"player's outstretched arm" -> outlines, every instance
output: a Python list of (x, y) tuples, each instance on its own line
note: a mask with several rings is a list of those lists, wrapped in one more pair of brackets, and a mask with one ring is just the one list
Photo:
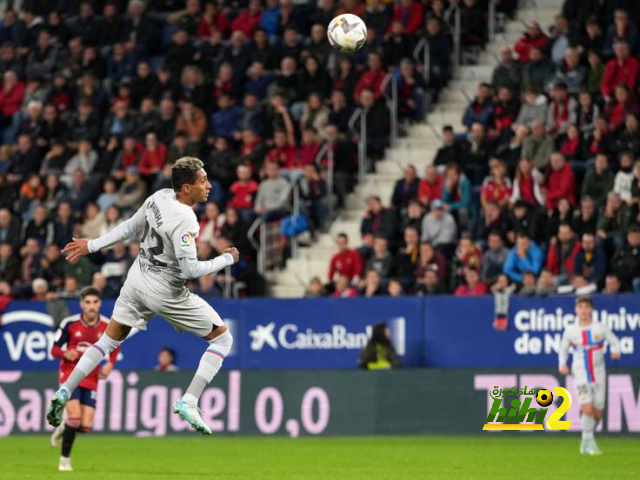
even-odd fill
[(609, 327), (605, 326), (605, 339), (609, 346), (611, 358), (614, 360), (619, 360), (621, 355), (620, 348), (619, 338), (615, 335)]
[(563, 375), (567, 375), (569, 373), (569, 369), (567, 365), (569, 354), (570, 341), (569, 336), (565, 330), (563, 335), (559, 352), (559, 373)]
[(133, 216), (105, 235), (90, 241), (86, 239), (75, 239), (64, 247), (62, 253), (66, 255), (68, 261), (74, 263), (83, 256), (93, 253), (133, 237), (144, 227), (145, 221), (144, 206), (142, 206)]
[(234, 247), (226, 249), (223, 254), (211, 260), (203, 261), (197, 260), (197, 257), (190, 256), (178, 258), (181, 269), (186, 278), (197, 278), (217, 272), (239, 261), (239, 251)]

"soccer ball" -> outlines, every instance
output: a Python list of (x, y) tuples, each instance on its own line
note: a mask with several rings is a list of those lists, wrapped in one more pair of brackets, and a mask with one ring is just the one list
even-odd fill
[(536, 400), (538, 404), (542, 407), (546, 407), (550, 405), (553, 401), (553, 395), (551, 391), (547, 389), (540, 389), (537, 393)]
[(327, 35), (329, 42), (333, 48), (343, 53), (353, 53), (360, 49), (365, 43), (367, 39), (367, 29), (363, 20), (357, 16), (352, 14), (343, 14), (334, 18), (328, 26)]

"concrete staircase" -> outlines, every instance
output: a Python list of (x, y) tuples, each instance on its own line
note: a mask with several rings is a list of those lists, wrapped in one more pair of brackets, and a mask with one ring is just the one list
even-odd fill
[(468, 102), (467, 96), (474, 97), (479, 82), (489, 82), (501, 48), (506, 45), (513, 46), (524, 30), (527, 23), (536, 19), (545, 31), (554, 23), (554, 18), (559, 12), (559, 3), (555, 0), (536, 0), (527, 2), (517, 15), (516, 20), (507, 22), (504, 32), (497, 35), (494, 42), (490, 43), (479, 58), (478, 65), (462, 67), (458, 75), (441, 94), (438, 103), (428, 117), (428, 122), (411, 127), (406, 137), (400, 138), (396, 147), (388, 150), (384, 159), (376, 164), (376, 173), (367, 175), (365, 182), (357, 187), (347, 199), (346, 206), (332, 225), (329, 233), (320, 236), (311, 246), (300, 249), (298, 258), (288, 260), (285, 270), (268, 274), (272, 296), (282, 298), (294, 298), (303, 296), (306, 287), (311, 279), (316, 276), (323, 282), (327, 281), (328, 268), (331, 257), (336, 250), (334, 243), (337, 234), (344, 231), (349, 237), (351, 246), (360, 245), (360, 225), (365, 209), (366, 196), (375, 194), (388, 204), (396, 181), (401, 178), (404, 167), (410, 164), (415, 165), (420, 175), (424, 174), (425, 167), (431, 163), (441, 143), (439, 135), (443, 126), (448, 124), (453, 126), (457, 133), (464, 130), (460, 120)]

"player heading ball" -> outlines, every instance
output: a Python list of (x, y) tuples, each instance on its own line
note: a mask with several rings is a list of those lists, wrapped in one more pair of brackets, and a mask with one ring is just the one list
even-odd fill
[(195, 241), (199, 233), (199, 225), (192, 206), (207, 200), (211, 187), (201, 160), (193, 157), (182, 157), (172, 167), (172, 189), (161, 189), (146, 199), (143, 205), (131, 218), (109, 233), (94, 240), (74, 239), (63, 250), (69, 262), (74, 262), (83, 256), (106, 248), (135, 236), (142, 230), (139, 255), (132, 266), (115, 305), (112, 317), (103, 336), (87, 350), (69, 376), (52, 398), (47, 414), (47, 421), (56, 428), (61, 422), (64, 407), (78, 385), (108, 355), (120, 346), (133, 327), (145, 331), (147, 321), (155, 316), (161, 316), (179, 331), (189, 331), (206, 340), (209, 344), (202, 357), (195, 375), (184, 396), (173, 405), (174, 412), (200, 432), (210, 435), (211, 431), (201, 418), (198, 407), (198, 400), (204, 389), (217, 373), (232, 345), (232, 337), (217, 312), (206, 302), (185, 287), (186, 280), (212, 274), (239, 261), (239, 251), (232, 246), (221, 255), (209, 261), (198, 261)]

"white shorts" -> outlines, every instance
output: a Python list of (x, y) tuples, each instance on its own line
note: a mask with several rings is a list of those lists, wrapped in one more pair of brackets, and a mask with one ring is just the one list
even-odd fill
[(578, 400), (581, 406), (587, 404), (592, 404), (594, 409), (600, 410), (604, 409), (606, 393), (606, 387), (605, 382), (595, 382), (593, 383), (588, 383), (576, 384), (575, 387), (578, 394)]
[(206, 336), (214, 329), (225, 324), (218, 313), (202, 298), (189, 292), (185, 295), (177, 298), (159, 298), (149, 295), (124, 283), (113, 310), (113, 319), (117, 322), (141, 330), (146, 330), (147, 321), (156, 316), (161, 316), (179, 332), (188, 331), (200, 337)]

